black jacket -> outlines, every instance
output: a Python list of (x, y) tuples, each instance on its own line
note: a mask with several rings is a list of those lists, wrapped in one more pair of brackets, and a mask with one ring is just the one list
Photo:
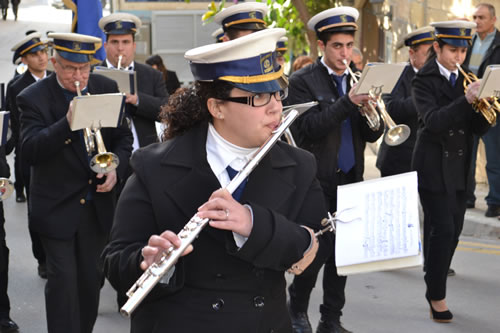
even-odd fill
[(412, 168), (418, 172), (419, 188), (436, 193), (452, 193), (459, 190), (464, 190), (471, 157), (473, 134), (481, 135), (485, 133), (490, 126), (481, 114), (475, 112), (464, 96), (463, 77), (460, 73), (454, 87), (440, 73), (435, 59), (430, 59), (417, 74), (412, 83), (412, 94), (419, 119), (419, 129), (412, 162)]
[(165, 79), (166, 87), (168, 94), (171, 95), (180, 87), (180, 83), (177, 76), (175, 71), (167, 70), (167, 78)]
[[(159, 114), (161, 110), (161, 106), (167, 102), (168, 97), (162, 73), (147, 65), (145, 65), (134, 61), (134, 69), (136, 73), (137, 86), (139, 102), (138, 107), (127, 103), (126, 110), (128, 116), (132, 118), (137, 134), (139, 142), (139, 146), (142, 147), (158, 141), (158, 137), (155, 125), (155, 121), (159, 121)], [(106, 59), (101, 66), (107, 66)]]
[[(164, 332), (166, 327), (173, 332), (237, 332), (246, 333), (291, 332), (290, 320), (287, 312), (284, 271), (300, 258), (310, 243), (310, 236), (299, 224), (318, 230), (320, 221), (326, 213), (319, 184), (314, 175), (316, 166), (314, 158), (308, 153), (279, 141), (262, 160), (250, 175), (240, 201), (251, 205), (253, 213), (253, 229), (246, 243), (238, 251), (232, 233), (207, 226), (193, 243), (194, 252), (179, 259), (169, 285), (157, 285), (132, 316), (132, 332)], [(181, 136), (160, 144), (154, 144), (134, 152), (131, 163), (134, 173), (129, 179), (119, 199), (109, 245), (104, 251), (106, 276), (115, 288), (126, 291), (143, 273), (139, 267), (142, 247), (146, 245), (150, 236), (168, 230), (178, 233), (215, 190), (221, 187), (207, 162), (206, 151), (207, 123), (203, 123)], [(321, 238), (320, 246), (330, 247), (331, 241)]]
[[(500, 64), (500, 31), (496, 30), (496, 34), (492, 43), (488, 49), (481, 62), (478, 72), (478, 77), (480, 78), (482, 77), (487, 66), (491, 64)], [(464, 62), (464, 66), (468, 66), (470, 60), (472, 47), (470, 46), (466, 58)], [(472, 45), (473, 45), (478, 37), (479, 36), (475, 35), (472, 41)]]
[[(113, 219), (115, 195), (114, 191), (103, 193), (95, 193), (97, 181), (96, 174), (89, 168), (89, 158), (79, 131), (71, 131), (66, 116), (69, 105), (54, 72), (52, 75), (26, 88), (17, 98), (17, 103), (21, 113), (22, 151), (31, 167), (30, 200), (30, 222), (32, 229), (48, 237), (59, 239), (70, 239), (75, 233), (88, 192), (92, 193), (97, 216), (104, 232), (109, 232)], [(130, 156), (132, 141), (131, 132), (124, 123), (120, 128), (103, 128), (101, 131), (107, 150), (113, 152), (119, 157), (120, 162), (117, 172), (118, 181), (124, 177)], [(102, 76), (91, 74), (87, 85), (89, 94), (118, 92), (117, 83)]]
[(414, 145), (416, 140), (418, 125), (418, 118), (411, 94), (411, 82), (415, 76), (415, 72), (410, 63), (405, 68), (399, 80), (392, 93), (384, 96), (384, 100), (388, 113), (397, 125), (401, 124), (405, 124), (410, 128), (411, 133), (408, 139), (402, 144), (395, 146), (389, 146), (383, 140), (378, 151), (376, 165), (383, 175), (393, 175), (411, 171), (411, 162)]
[[(352, 131), (355, 154), (355, 181), (363, 180), (364, 164), (364, 151), (366, 142), (374, 142), (383, 134), (384, 126), (382, 120), (379, 130), (373, 132), (367, 124), (366, 120), (359, 111), (357, 106), (351, 102), (347, 94), (339, 98), (336, 86), (327, 69), (318, 58), (315, 63), (305, 67), (292, 74), (289, 81), (289, 95), (286, 101), (288, 105), (313, 101), (318, 101), (319, 105), (312, 108), (298, 118), (292, 126), (292, 132), (298, 145), (314, 154), (318, 163), (318, 169), (317, 176), (326, 194), (331, 197), (335, 197), (338, 183), (336, 175), (338, 151), (340, 146), (340, 130), (341, 124), (347, 117), (351, 117)], [(348, 84), (347, 92), (350, 88), (350, 75), (347, 79)]]

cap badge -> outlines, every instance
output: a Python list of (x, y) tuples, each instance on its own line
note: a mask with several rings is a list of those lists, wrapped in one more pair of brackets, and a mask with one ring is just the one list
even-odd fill
[(262, 73), (266, 74), (271, 72), (273, 71), (272, 60), (272, 53), (266, 53), (268, 54), (261, 55), (261, 59), (260, 60), (262, 69)]
[(340, 14), (340, 19), (342, 23), (346, 23), (347, 22), (347, 18), (345, 14), (341, 15)]
[(250, 18), (255, 19), (257, 16), (256, 12), (254, 11), (250, 12), (248, 14)]
[(72, 49), (76, 51), (80, 51), (81, 49), (81, 44), (78, 42), (73, 42), (73, 46)]
[(465, 28), (461, 28), (460, 31), (460, 36), (466, 36), (466, 29)]

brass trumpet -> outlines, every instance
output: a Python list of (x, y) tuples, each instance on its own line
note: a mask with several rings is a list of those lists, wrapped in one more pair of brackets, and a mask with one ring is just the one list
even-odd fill
[(14, 189), (13, 183), (9, 179), (2, 177), (0, 177), (0, 201), (3, 201), (7, 199), (13, 193)]
[[(495, 126), (496, 124), (497, 115), (496, 112), (500, 112), (500, 105), (496, 97), (492, 97), (492, 105), (486, 98), (478, 99), (471, 105), (476, 111), (481, 113), (491, 126)], [(460, 64), (456, 63), (458, 69), (465, 78), (463, 82), (464, 92), (466, 92), (468, 88), (468, 85), (480, 79), (472, 72), (467, 73), (461, 68)]]
[[(372, 89), (371, 88), (369, 95), (372, 100), (368, 101), (369, 109), (365, 108), (365, 114), (370, 127), (374, 131), (378, 129), (380, 124), (380, 117), (383, 119), (386, 126), (386, 131), (384, 137), (384, 142), (390, 146), (395, 146), (401, 144), (407, 140), (411, 132), (410, 128), (404, 124), (397, 125), (386, 110), (385, 104), (382, 99), (381, 94)], [(343, 61), (349, 72), (354, 83), (357, 83), (361, 74), (358, 72), (354, 73), (348, 65), (347, 61), (344, 59)], [(376, 127), (372, 127), (372, 123), (378, 124)], [(380, 112), (380, 116), (376, 110), (376, 106)]]
[[(100, 126), (96, 127), (92, 126), (92, 128), (85, 128), (83, 132), (84, 136), (84, 140), (88, 155), (91, 156), (96, 149), (97, 145), (97, 154), (93, 156), (90, 162), (90, 167), (94, 172), (106, 174), (116, 169), (119, 164), (119, 159), (117, 155), (111, 152), (107, 152), (104, 143), (100, 130)], [(75, 86), (77, 91), (77, 95), (81, 97), (80, 82), (75, 80)]]

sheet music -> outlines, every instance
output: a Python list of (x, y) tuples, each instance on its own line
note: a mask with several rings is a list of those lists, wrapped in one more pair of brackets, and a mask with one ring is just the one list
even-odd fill
[(483, 76), (479, 89), (478, 96), (479, 99), (493, 97), (500, 98), (500, 65), (489, 65), (486, 69)]
[(80, 96), (75, 97), (72, 102), (73, 104), (73, 110), (70, 125), (71, 130), (73, 131), (85, 128), (99, 127), (103, 128), (108, 127), (115, 128), (120, 125), (124, 110), (125, 104), (125, 95), (121, 93), (113, 93), (109, 94), (105, 94)]
[(129, 70), (120, 70), (112, 68), (109, 68), (101, 66), (94, 67), (93, 73), (105, 76), (113, 80), (117, 83), (119, 91), (126, 94), (128, 93), (133, 94), (137, 91), (136, 72)]
[(418, 206), (417, 172), (412, 172), (338, 187), (337, 216), (346, 223), (337, 222), (336, 235), (336, 266), (344, 266), (414, 256), (419, 254), (421, 250)]
[(8, 139), (10, 134), (11, 136), (9, 124), (10, 115), (10, 111), (0, 111), (0, 146), (5, 145)]
[(374, 89), (376, 94), (390, 94), (392, 91), (407, 64), (405, 63), (388, 64), (384, 63), (368, 63), (363, 70), (355, 91), (356, 94), (367, 94), (372, 89)]

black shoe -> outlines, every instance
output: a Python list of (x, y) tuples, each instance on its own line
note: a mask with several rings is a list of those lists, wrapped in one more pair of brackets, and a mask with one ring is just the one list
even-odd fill
[(39, 278), (47, 279), (47, 271), (46, 264), (44, 263), (42, 263), (38, 265), (38, 275), (41, 277)]
[(430, 315), (432, 320), (439, 323), (449, 323), (451, 322), (453, 317), (452, 313), (448, 310), (439, 312), (434, 310), (432, 306), (430, 298), (427, 292), (426, 292), (425, 296), (428, 303), (430, 307)]
[(320, 319), (316, 332), (317, 333), (352, 333), (352, 332), (344, 328), (340, 322), (341, 321), (334, 321), (322, 320)]
[(0, 332), (5, 333), (14, 332), (18, 332), (19, 327), (18, 326), (10, 317), (3, 317), (5, 318), (0, 318)]
[(447, 275), (448, 276), (455, 276), (456, 274), (455, 270), (451, 268), (449, 268)]
[(485, 216), (488, 217), (493, 217), (500, 216), (500, 206), (496, 205), (488, 205), (488, 208), (486, 212), (485, 211)]
[(466, 204), (466, 208), (469, 209), (475, 208), (475, 202), (473, 201), (467, 201)]
[(26, 198), (24, 194), (22, 193), (18, 194), (17, 194), (16, 198), (16, 202), (23, 203), (21, 202), (26, 202)]
[(291, 321), (293, 330), (293, 333), (312, 333), (312, 327), (308, 318), (307, 312), (296, 312), (292, 310), (289, 302), (287, 302), (287, 306)]

